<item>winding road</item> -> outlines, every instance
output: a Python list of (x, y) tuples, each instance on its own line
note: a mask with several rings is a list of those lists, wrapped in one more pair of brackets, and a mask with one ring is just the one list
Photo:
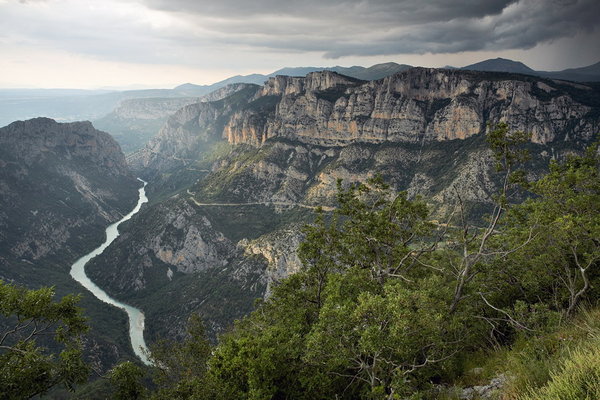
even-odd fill
[[(233, 203), (206, 203), (198, 202), (193, 196), (189, 196), (191, 201), (198, 206), (221, 206), (232, 207), (243, 206), (256, 205), (275, 206), (298, 207), (314, 210), (320, 207), (324, 211), (328, 212), (333, 211), (336, 207), (324, 206), (313, 206), (300, 203), (290, 202), (271, 201), (259, 202)], [(189, 190), (187, 194), (191, 194)]]

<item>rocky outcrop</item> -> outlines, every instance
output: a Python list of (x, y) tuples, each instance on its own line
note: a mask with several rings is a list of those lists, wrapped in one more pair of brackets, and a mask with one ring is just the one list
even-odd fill
[(88, 122), (61, 124), (46, 118), (37, 118), (32, 120), (15, 122), (0, 130), (0, 240), (1, 244), (0, 261), (3, 270), (10, 270), (12, 263), (24, 261), (35, 262), (54, 255), (59, 251), (68, 255), (70, 251), (91, 245), (87, 241), (92, 237), (101, 236), (105, 225), (116, 220), (134, 204), (139, 184), (130, 172), (118, 144), (107, 134), (97, 130)]
[(205, 95), (198, 98), (198, 102), (212, 102), (221, 100), (232, 95), (237, 92), (249, 89), (256, 88), (256, 85), (247, 83), (232, 83), (220, 88), (213, 91)]
[(228, 119), (231, 113), (255, 94), (258, 86), (254, 85), (244, 85), (237, 88), (236, 95), (219, 102), (201, 102), (188, 105), (180, 109), (170, 117), (158, 133), (144, 148), (128, 157), (128, 161), (132, 168), (142, 173), (152, 171), (166, 171), (181, 166), (185, 166), (198, 157), (206, 143), (219, 137), (222, 131), (224, 122)]
[(272, 285), (289, 276), (301, 270), (303, 264), (300, 260), (297, 254), (297, 250), (304, 236), (301, 232), (301, 225), (295, 224), (283, 229), (264, 235), (257, 239), (251, 241), (244, 239), (238, 243), (238, 247), (242, 248), (247, 255), (260, 255), (266, 259), (268, 263), (268, 267), (265, 272), (265, 276), (267, 285), (265, 296), (268, 297), (272, 290)]
[(6, 155), (18, 160), (29, 167), (36, 163), (42, 163), (52, 157), (60, 157), (66, 161), (81, 159), (97, 166), (99, 170), (112, 176), (131, 175), (119, 146), (109, 134), (96, 130), (89, 121), (66, 123), (60, 123), (48, 118), (36, 118), (25, 121), (18, 121), (0, 129), (0, 145)]
[[(269, 137), (283, 137), (319, 145), (336, 146), (356, 142), (368, 143), (442, 141), (468, 138), (486, 131), (488, 123), (507, 122), (511, 130), (533, 132), (532, 142), (546, 144), (559, 138), (574, 137), (589, 139), (599, 128), (598, 118), (589, 115), (594, 107), (583, 104), (573, 97), (563, 85), (526, 76), (465, 71), (414, 68), (373, 82), (358, 82), (327, 71), (309, 74), (306, 78), (280, 77), (271, 78), (262, 89), (260, 96), (281, 96), (271, 115), (258, 119), (254, 110), (245, 110), (236, 114), (225, 127), (223, 136), (233, 143), (262, 144)], [(595, 92), (591, 87), (587, 87), (587, 92)]]
[(358, 85), (362, 81), (329, 71), (322, 71), (318, 72), (312, 72), (303, 77), (276, 76), (269, 79), (256, 97), (260, 97), (273, 95), (278, 96), (302, 95), (306, 93), (312, 93), (340, 87), (343, 88)]
[(501, 374), (497, 377), (492, 379), (488, 385), (482, 385), (470, 387), (463, 389), (459, 396), (460, 399), (470, 400), (483, 399), (491, 399), (496, 398), (500, 391), (506, 384), (507, 380), (506, 376)]

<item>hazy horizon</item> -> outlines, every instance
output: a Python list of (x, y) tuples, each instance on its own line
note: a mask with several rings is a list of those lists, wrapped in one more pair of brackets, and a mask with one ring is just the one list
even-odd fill
[[(78, 90), (94, 92), (99, 92), (104, 91), (108, 92), (113, 91), (131, 91), (138, 90), (161, 89), (172, 89), (178, 86), (188, 83), (202, 85), (194, 82), (181, 82), (174, 84), (158, 84), (154, 85), (150, 84), (134, 83), (121, 86), (108, 86), (83, 88), (65, 87), (23, 87), (0, 87), (0, 90)], [(263, 72), (262, 74), (267, 75), (284, 68), (305, 67), (316, 67), (311, 65), (299, 65), (297, 66), (288, 66), (271, 70), (268, 72)], [(329, 68), (341, 65), (328, 65), (326, 66), (318, 66), (315, 68)], [(419, 65), (417, 66), (425, 67), (440, 68), (447, 65), (441, 66)], [(570, 68), (576, 68), (585, 67), (596, 63), (569, 67)], [(212, 82), (204, 83), (204, 85), (211, 85), (224, 79)], [(465, 65), (454, 65), (451, 67), (464, 67)], [(358, 65), (345, 65), (341, 67), (349, 67), (356, 66)], [(548, 69), (539, 69), (542, 71), (553, 71)], [(372, 65), (360, 65), (363, 67), (369, 67)], [(482, 59), (474, 62), (486, 61)], [(231, 77), (234, 75), (223, 78), (226, 79)], [(511, 60), (515, 62), (520, 60)], [(252, 72), (255, 73), (262, 73), (260, 72)], [(473, 64), (472, 62), (467, 65)]]

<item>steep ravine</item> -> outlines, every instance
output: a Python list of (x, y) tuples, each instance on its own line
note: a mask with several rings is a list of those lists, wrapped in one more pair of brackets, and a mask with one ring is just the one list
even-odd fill
[(87, 356), (97, 369), (104, 370), (123, 357), (133, 356), (127, 338), (127, 321), (125, 315), (115, 314), (111, 307), (95, 299), (69, 276), (70, 265), (102, 242), (106, 226), (118, 220), (135, 205), (139, 183), (129, 169), (119, 146), (109, 134), (97, 130), (88, 122), (62, 123), (46, 118), (37, 118), (32, 120), (15, 122), (0, 129), (0, 280), (35, 287), (54, 285), (58, 297), (71, 293), (82, 293), (81, 306), (89, 320), (91, 331), (84, 341)]
[[(192, 312), (200, 312), (206, 324), (209, 335), (214, 339), (217, 333), (223, 332), (232, 322), (250, 311), (255, 299), (263, 296), (267, 282), (263, 272), (266, 267), (266, 261), (260, 256), (245, 257), (243, 249), (236, 247), (236, 243), (213, 225), (205, 212), (182, 195), (144, 209), (121, 227), (122, 233), (108, 249), (89, 263), (86, 270), (90, 278), (114, 297), (143, 309), (146, 315), (147, 337), (150, 342), (160, 337), (179, 337), (183, 334), (188, 316)], [(222, 218), (232, 218), (227, 212)]]

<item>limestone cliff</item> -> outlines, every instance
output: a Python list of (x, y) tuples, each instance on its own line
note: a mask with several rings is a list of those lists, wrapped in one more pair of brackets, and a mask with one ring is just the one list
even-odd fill
[(237, 92), (250, 88), (254, 88), (255, 85), (247, 83), (233, 83), (217, 89), (203, 96), (199, 97), (199, 102), (212, 102), (221, 100), (234, 94)]
[(166, 171), (177, 167), (184, 166), (196, 159), (206, 143), (219, 137), (230, 114), (248, 101), (256, 92), (259, 86), (253, 85), (235, 86), (238, 90), (234, 94), (222, 100), (210, 102), (200, 102), (188, 105), (180, 109), (170, 117), (154, 138), (142, 149), (129, 157), (128, 161), (132, 168), (141, 172), (158, 171)]
[(362, 81), (329, 71), (313, 72), (304, 77), (275, 76), (271, 78), (261, 87), (253, 92), (247, 92), (242, 102), (239, 96), (232, 100), (187, 106), (171, 118), (152, 142), (133, 156), (130, 161), (134, 169), (147, 172), (168, 170), (195, 158), (208, 141), (222, 138), (233, 144), (263, 145), (271, 138), (284, 138), (307, 144), (332, 147), (345, 146), (351, 143), (399, 143), (416, 144), (462, 140), (484, 133), (490, 125), (501, 121), (508, 122), (510, 129), (531, 132), (533, 143), (547, 144), (557, 141), (589, 141), (600, 128), (600, 91), (597, 86), (550, 80), (515, 74), (419, 68), (412, 68), (376, 81)]
[(241, 247), (247, 255), (260, 255), (266, 259), (268, 263), (268, 268), (265, 272), (265, 277), (267, 285), (265, 295), (267, 298), (272, 290), (272, 286), (284, 278), (300, 271), (302, 267), (302, 263), (297, 254), (297, 250), (304, 236), (301, 232), (301, 224), (293, 224), (283, 229), (272, 232), (250, 241), (245, 238), (238, 243), (238, 247)]
[(158, 133), (169, 117), (185, 106), (200, 102), (212, 102), (220, 100), (248, 87), (248, 84), (239, 83), (225, 86), (200, 97), (159, 97), (123, 99), (112, 112), (94, 121), (95, 126), (112, 134), (122, 147), (124, 152), (128, 154), (140, 149), (153, 137)]
[(226, 86), (200, 97), (186, 97), (142, 98), (126, 99), (120, 102), (113, 112), (115, 117), (125, 119), (130, 119), (147, 120), (167, 118), (182, 108), (190, 104), (201, 102), (212, 102), (220, 100), (233, 94), (252, 85), (241, 83)]
[[(244, 110), (235, 114), (224, 129), (223, 136), (233, 143), (262, 144), (269, 137), (283, 137), (321, 145), (343, 145), (353, 142), (364, 142), (368, 143), (441, 141), (467, 138), (485, 131), (488, 123), (507, 122), (512, 130), (520, 130), (533, 133), (533, 142), (545, 144), (568, 136), (588, 139), (598, 130), (598, 117), (590, 114), (594, 107), (585, 103), (585, 96), (573, 96), (568, 85), (525, 76), (466, 71), (413, 68), (404, 72), (390, 76), (378, 81), (358, 82), (327, 71), (309, 74), (304, 78), (278, 76), (269, 80), (260, 92), (260, 96), (281, 96), (272, 116), (257, 119), (254, 110)], [(584, 86), (583, 92), (595, 93), (593, 88)]]

